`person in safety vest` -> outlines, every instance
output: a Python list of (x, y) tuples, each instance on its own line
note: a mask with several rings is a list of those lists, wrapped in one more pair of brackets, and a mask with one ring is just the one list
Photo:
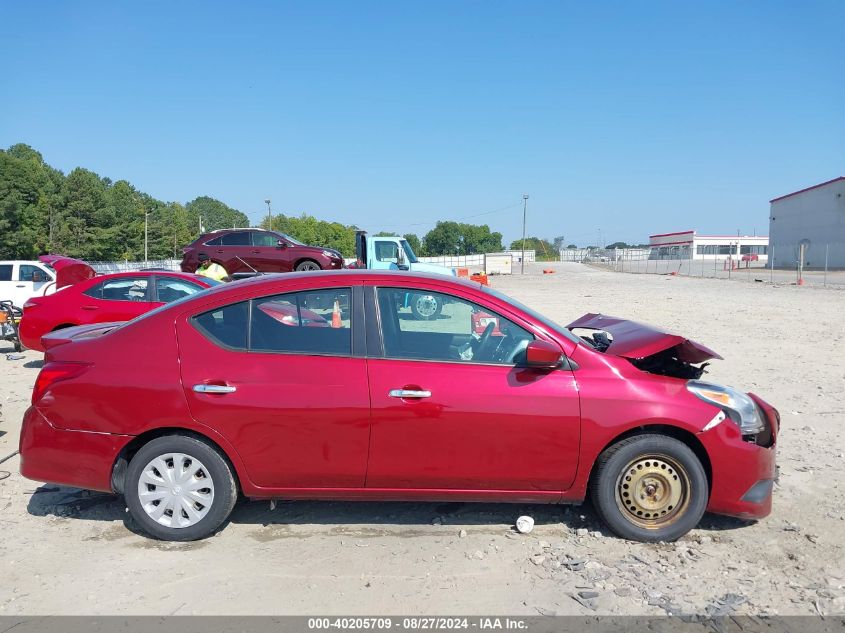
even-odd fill
[(198, 256), (199, 265), (196, 270), (195, 274), (204, 276), (221, 282), (230, 280), (228, 273), (224, 267), (212, 261), (207, 254), (201, 252)]

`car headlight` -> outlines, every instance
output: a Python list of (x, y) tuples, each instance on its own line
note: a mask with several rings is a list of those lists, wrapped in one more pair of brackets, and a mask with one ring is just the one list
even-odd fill
[(338, 252), (327, 250), (323, 250), (322, 253), (323, 256), (329, 258), (339, 258), (340, 256)]
[(739, 426), (743, 435), (752, 435), (762, 432), (765, 428), (765, 423), (754, 400), (746, 394), (730, 387), (692, 380), (687, 382), (687, 389), (699, 398), (720, 408), (735, 423)]

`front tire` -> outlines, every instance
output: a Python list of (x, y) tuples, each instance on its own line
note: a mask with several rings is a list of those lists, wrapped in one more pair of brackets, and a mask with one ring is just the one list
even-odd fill
[(321, 266), (316, 262), (312, 260), (304, 260), (296, 265), (295, 271), (299, 272), (308, 271), (314, 271), (321, 270)]
[(204, 538), (215, 532), (228, 518), (237, 499), (237, 489), (235, 479), (229, 463), (215, 447), (195, 437), (171, 435), (157, 438), (144, 445), (131, 460), (126, 474), (124, 494), (128, 509), (143, 531), (156, 538), (172, 541), (191, 541)]
[(611, 446), (599, 456), (590, 485), (591, 498), (599, 515), (614, 533), (628, 540), (644, 542), (674, 541), (696, 526), (704, 513), (709, 498), (709, 488), (706, 474), (700, 460), (686, 444), (674, 438), (657, 434), (647, 434), (627, 438)]

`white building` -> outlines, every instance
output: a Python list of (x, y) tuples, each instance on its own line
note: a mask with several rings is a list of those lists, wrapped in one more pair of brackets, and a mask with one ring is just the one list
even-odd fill
[(765, 236), (710, 236), (698, 235), (695, 230), (658, 234), (649, 236), (650, 259), (705, 259), (709, 260), (718, 259), (747, 260), (752, 259), (764, 262), (768, 260), (768, 248), (769, 238)]
[(826, 265), (831, 268), (845, 268), (845, 177), (839, 177), (832, 180), (772, 199), (770, 203), (770, 225), (771, 249), (774, 267), (794, 268), (797, 264), (803, 243), (804, 249), (804, 267), (822, 268)]

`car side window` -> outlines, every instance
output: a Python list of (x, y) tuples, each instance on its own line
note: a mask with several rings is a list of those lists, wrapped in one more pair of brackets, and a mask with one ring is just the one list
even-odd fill
[(252, 242), (253, 246), (264, 247), (273, 247), (277, 246), (280, 238), (277, 236), (272, 234), (259, 232), (252, 232)]
[(222, 236), (219, 236), (203, 243), (207, 246), (217, 246), (221, 245), (222, 241)]
[(252, 300), (249, 346), (250, 351), (298, 353), (302, 354), (351, 355), (351, 288), (333, 288), (276, 295)]
[(40, 267), (26, 264), (20, 264), (19, 267), (18, 281), (33, 282), (37, 283), (40, 282), (50, 281), (53, 279), (43, 271)]
[(12, 281), (13, 266), (10, 264), (2, 264), (0, 267), (0, 281)]
[(204, 289), (198, 284), (183, 279), (161, 276), (154, 276), (155, 280), (157, 300), (161, 302), (168, 303), (196, 293)]
[(97, 299), (119, 301), (131, 301), (135, 302), (148, 301), (148, 277), (123, 277), (102, 282), (93, 286), (84, 292), (83, 294)]
[(387, 241), (375, 241), (375, 253), (377, 261), (396, 263), (398, 260), (398, 247), (395, 242)]
[(528, 330), (497, 314), (473, 302), (447, 294), (400, 288), (377, 288), (377, 294), (385, 356), (391, 358), (509, 365), (519, 362), (528, 343), (535, 338)]
[(250, 236), (250, 232), (246, 231), (239, 231), (226, 234), (221, 239), (221, 245), (228, 246), (249, 246), (251, 242)]
[(238, 303), (217, 308), (195, 316), (191, 320), (198, 330), (213, 342), (226, 348), (245, 351), (247, 347), (247, 338), (249, 301), (243, 301)]

